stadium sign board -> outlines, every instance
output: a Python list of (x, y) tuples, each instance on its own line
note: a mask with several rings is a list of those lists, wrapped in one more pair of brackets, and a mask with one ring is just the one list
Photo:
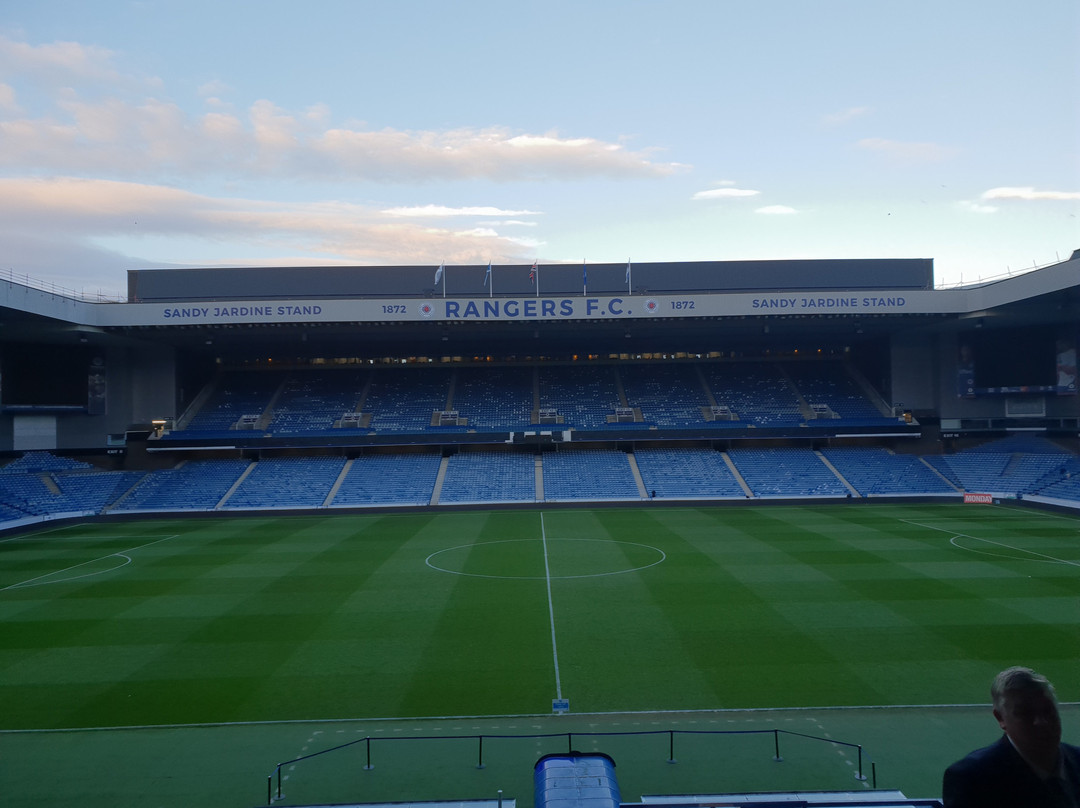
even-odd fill
[(135, 303), (103, 308), (95, 325), (111, 326), (188, 325), (239, 323), (464, 321), (581, 320), (605, 320), (660, 317), (679, 318), (835, 314), (908, 314), (949, 312), (955, 299), (928, 291), (882, 291), (871, 294), (861, 293), (819, 295), (799, 294), (712, 294), (475, 298), (385, 299), (257, 300), (234, 302)]

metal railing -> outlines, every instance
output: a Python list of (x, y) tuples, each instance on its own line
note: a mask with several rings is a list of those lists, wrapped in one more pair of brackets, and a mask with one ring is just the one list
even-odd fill
[[(676, 736), (704, 736), (773, 735), (773, 754), (772, 761), (782, 762), (780, 739), (782, 735), (812, 740), (833, 746), (845, 747), (857, 751), (854, 779), (865, 782), (863, 746), (858, 744), (787, 730), (774, 728), (747, 730), (656, 730), (609, 732), (575, 732), (553, 733), (459, 735), (377, 737), (367, 736), (278, 763), (267, 778), (267, 806), (283, 798), (282, 772), (284, 768), (363, 744), (366, 748), (364, 770), (375, 769), (374, 744), (428, 741), (476, 741), (475, 763), (468, 763), (478, 769), (485, 769), (484, 746), (485, 740), (566, 738), (566, 752), (573, 752), (575, 739), (601, 737), (668, 736), (666, 764), (676, 764)], [(876, 764), (870, 759), (870, 787), (877, 788)]]
[(120, 303), (128, 301), (126, 296), (116, 292), (106, 292), (100, 289), (95, 293), (63, 287), (54, 283), (36, 278), (26, 274), (17, 273), (11, 269), (0, 269), (0, 281), (21, 286), (65, 298), (82, 302), (101, 303)]

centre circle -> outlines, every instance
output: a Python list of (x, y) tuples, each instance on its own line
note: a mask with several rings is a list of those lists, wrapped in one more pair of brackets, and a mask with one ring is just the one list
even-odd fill
[(666, 559), (665, 552), (653, 546), (634, 542), (599, 539), (549, 539), (508, 539), (456, 546), (434, 552), (425, 559), (426, 565), (438, 571), (464, 576), (516, 580), (572, 579), (619, 575), (643, 570), (661, 563)]

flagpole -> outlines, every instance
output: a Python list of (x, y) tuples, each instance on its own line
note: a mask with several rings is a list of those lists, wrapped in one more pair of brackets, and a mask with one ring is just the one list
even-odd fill
[(536, 297), (539, 298), (540, 274), (539, 264), (536, 264)]
[(626, 277), (626, 279), (628, 286), (628, 295), (632, 295), (632, 265), (630, 259), (628, 258)]
[(583, 259), (583, 297), (587, 295), (587, 262)]

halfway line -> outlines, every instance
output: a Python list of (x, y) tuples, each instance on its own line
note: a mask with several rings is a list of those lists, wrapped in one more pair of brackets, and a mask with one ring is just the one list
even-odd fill
[(556, 697), (561, 700), (562, 698), (560, 673), (558, 659), (555, 625), (551, 585), (551, 576), (550, 571), (543, 514), (541, 511), (540, 516), (545, 569), (545, 574), (551, 630), (552, 648), (556, 687)]

